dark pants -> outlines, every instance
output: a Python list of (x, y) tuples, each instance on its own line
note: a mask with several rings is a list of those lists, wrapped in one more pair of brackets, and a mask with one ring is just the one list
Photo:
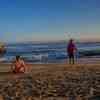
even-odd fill
[(69, 60), (69, 64), (74, 64), (75, 62), (74, 53), (70, 53), (68, 54)]

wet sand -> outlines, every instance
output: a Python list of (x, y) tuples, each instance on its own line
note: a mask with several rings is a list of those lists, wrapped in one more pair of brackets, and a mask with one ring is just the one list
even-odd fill
[[(73, 65), (65, 64), (28, 64), (29, 67), (30, 65), (31, 70), (29, 73), (21, 74), (13, 74), (7, 71), (11, 70), (10, 69), (10, 64), (0, 64), (0, 94), (3, 99), (4, 100), (89, 100), (88, 98), (95, 96), (100, 96), (100, 65), (99, 63), (97, 64), (77, 64)], [(95, 100), (99, 100), (100, 98), (98, 99), (92, 99)], [(0, 100), (2, 100), (1, 98)]]

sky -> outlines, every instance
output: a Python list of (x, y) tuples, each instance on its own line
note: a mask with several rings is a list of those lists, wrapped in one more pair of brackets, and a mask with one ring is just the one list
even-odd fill
[(8, 42), (25, 41), (41, 41), (66, 40), (70, 38), (81, 39), (91, 39), (89, 40), (96, 39), (100, 39), (100, 27), (99, 29), (100, 23), (100, 0), (0, 0), (0, 41)]

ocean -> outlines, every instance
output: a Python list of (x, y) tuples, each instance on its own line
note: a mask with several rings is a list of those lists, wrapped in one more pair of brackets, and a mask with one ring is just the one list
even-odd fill
[[(66, 50), (67, 44), (68, 43), (62, 42), (56, 42), (52, 43), (10, 43), (6, 44), (6, 50), (7, 50), (5, 54), (1, 58), (0, 56), (0, 61), (3, 62), (8, 63), (12, 62), (15, 58), (16, 55), (20, 55), (25, 61), (25, 62), (32, 63), (64, 63), (68, 58)], [(97, 57), (95, 58), (100, 58), (100, 43), (95, 43), (97, 42), (91, 43), (92, 42), (84, 43), (79, 42), (81, 43), (76, 43), (76, 47), (77, 45), (78, 50), (75, 56), (77, 57), (75, 58), (83, 58), (85, 57), (90, 58)]]

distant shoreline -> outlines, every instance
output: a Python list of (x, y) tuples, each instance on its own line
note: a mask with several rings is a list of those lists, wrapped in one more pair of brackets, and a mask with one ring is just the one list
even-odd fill
[[(76, 64), (100, 64), (100, 58), (92, 58), (86, 57), (88, 58), (84, 57), (82, 58), (77, 58), (76, 60)], [(43, 62), (45, 63), (41, 62), (25, 62), (28, 64), (34, 64), (32, 65), (37, 64), (44, 64), (42, 65), (47, 64), (68, 64), (68, 59), (66, 59), (62, 62)], [(3, 64), (11, 64), (11, 62), (2, 62), (1, 60), (0, 65)]]
[[(14, 44), (19, 43), (17, 44), (21, 43), (26, 44), (28, 43), (31, 44), (29, 43), (38, 44), (42, 43), (40, 44), (49, 43), (65, 43), (69, 41), (67, 40), (54, 40), (56, 41), (52, 40), (54, 41), (50, 40), (52, 41), (19, 41), (13, 42), (15, 41), (9, 42), (2, 42), (0, 43), (9, 44)], [(75, 43), (100, 43), (100, 40), (81, 40), (73, 39), (77, 42)]]

